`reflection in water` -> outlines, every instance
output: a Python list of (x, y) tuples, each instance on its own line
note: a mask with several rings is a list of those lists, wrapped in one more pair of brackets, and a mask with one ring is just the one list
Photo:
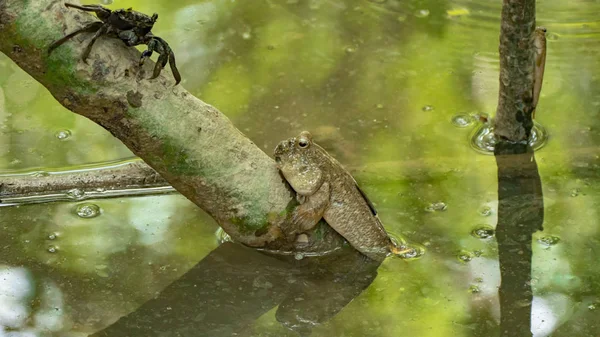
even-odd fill
[(364, 290), (376, 277), (379, 264), (368, 259), (351, 249), (339, 254), (297, 261), (293, 257), (269, 256), (248, 248), (226, 241), (180, 278), (161, 291), (159, 295), (105, 329), (96, 333), (92, 337), (209, 336), (213, 337), (231, 336), (245, 329), (265, 313), (277, 306), (276, 318), (281, 324), (303, 336), (309, 336), (313, 328), (331, 318)]
[(500, 141), (495, 148), (495, 155), (498, 168), (498, 220), (496, 231), (501, 277), (501, 285), (499, 289), (499, 294), (501, 314), (501, 336), (532, 336), (531, 329), (531, 313), (533, 296), (531, 286), (532, 246), (532, 236), (534, 232), (543, 230), (543, 224), (544, 208), (541, 182), (537, 166), (532, 148), (526, 144), (508, 144)]

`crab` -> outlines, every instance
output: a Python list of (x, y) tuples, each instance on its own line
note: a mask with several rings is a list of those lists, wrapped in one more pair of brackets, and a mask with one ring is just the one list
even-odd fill
[(176, 67), (175, 57), (173, 52), (166, 41), (159, 37), (152, 34), (151, 30), (158, 17), (156, 13), (151, 16), (130, 9), (121, 9), (112, 11), (100, 5), (77, 5), (69, 3), (65, 3), (66, 7), (73, 8), (89, 12), (94, 12), (101, 21), (95, 21), (75, 31), (52, 43), (48, 49), (48, 54), (67, 41), (79, 34), (84, 33), (95, 33), (82, 54), (82, 60), (87, 64), (87, 59), (96, 40), (103, 35), (120, 39), (129, 47), (143, 44), (147, 45), (147, 49), (142, 54), (139, 63), (140, 66), (144, 64), (145, 60), (151, 56), (153, 52), (157, 52), (159, 57), (154, 68), (152, 79), (157, 78), (162, 70), (168, 62), (176, 82), (175, 86), (181, 81), (181, 77)]

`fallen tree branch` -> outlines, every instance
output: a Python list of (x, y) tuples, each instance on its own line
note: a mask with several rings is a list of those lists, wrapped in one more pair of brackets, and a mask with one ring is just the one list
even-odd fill
[[(24, 1), (18, 0), (1, 0), (0, 5), (0, 50), (50, 91), (57, 101), (68, 109), (97, 123), (117, 137), (133, 152), (142, 159), (178, 191), (211, 215), (234, 240), (255, 247), (295, 249), (295, 243), (285, 242), (281, 230), (286, 214), (295, 203), (289, 190), (276, 168), (274, 161), (234, 127), (228, 119), (216, 109), (193, 96), (180, 86), (174, 86), (172, 75), (166, 71), (155, 80), (149, 80), (154, 64), (150, 61), (142, 67), (137, 66), (141, 54), (134, 48), (128, 48), (118, 39), (102, 38), (97, 41), (86, 63), (81, 61), (81, 56), (90, 36), (85, 34), (71, 40), (47, 55), (48, 46), (57, 39), (90, 23), (95, 17), (65, 7), (63, 1), (49, 0)], [(328, 246), (340, 246), (343, 241), (331, 228), (320, 226), (313, 232), (305, 249), (323, 243), (325, 237), (329, 238)]]

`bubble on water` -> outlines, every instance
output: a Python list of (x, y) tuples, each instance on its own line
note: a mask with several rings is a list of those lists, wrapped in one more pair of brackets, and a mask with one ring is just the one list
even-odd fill
[(431, 105), (426, 105), (422, 107), (422, 111), (429, 112), (429, 111), (433, 111), (434, 109), (435, 108)]
[(68, 197), (72, 199), (80, 199), (84, 197), (85, 193), (83, 190), (77, 188), (69, 190), (66, 194), (67, 196)]
[(457, 127), (463, 128), (468, 126), (474, 123), (474, 119), (471, 115), (467, 114), (458, 114), (454, 116), (453, 116), (451, 120), (452, 124)]
[(541, 244), (548, 247), (554, 246), (560, 242), (560, 238), (557, 236), (550, 235), (546, 235), (538, 239), (537, 241)]
[(579, 195), (580, 191), (580, 189), (576, 188), (572, 190), (571, 193), (571, 197), (577, 197)]
[(49, 246), (48, 245), (47, 251), (50, 253), (56, 253), (58, 251), (58, 247), (53, 245)]
[(482, 239), (488, 239), (494, 237), (495, 233), (495, 229), (488, 225), (480, 225), (471, 231), (471, 235), (477, 238)]
[(415, 15), (416, 17), (423, 18), (429, 16), (430, 12), (428, 9), (421, 9), (417, 11)]
[(447, 205), (443, 202), (434, 202), (436, 203), (432, 203), (425, 208), (425, 211), (430, 212), (442, 211), (446, 211), (447, 209)]
[(356, 50), (356, 48), (349, 46), (345, 48), (345, 51), (348, 53), (354, 53)]
[(592, 303), (588, 305), (588, 309), (591, 311), (593, 311), (597, 309), (599, 305), (598, 303)]
[(403, 22), (407, 20), (406, 19), (409, 17), (405, 14), (401, 14), (397, 17), (397, 21), (399, 22)]
[(476, 293), (480, 293), (481, 291), (478, 285), (472, 285), (470, 286), (468, 291), (471, 293), (475, 294)]
[(252, 39), (250, 38), (252, 37), (250, 32), (245, 32), (242, 34), (242, 38), (246, 40)]
[(69, 130), (59, 130), (54, 136), (60, 140), (64, 140), (68, 139), (71, 135), (71, 131)]
[[(470, 146), (476, 151), (483, 154), (493, 155), (495, 145), (496, 141), (491, 124), (482, 124), (474, 130), (470, 138)], [(534, 121), (534, 123), (529, 141), (529, 145), (535, 150), (541, 149), (546, 143), (548, 138), (548, 134), (545, 128), (540, 124)]]
[(50, 240), (55, 240), (58, 236), (58, 234), (56, 233), (51, 233), (46, 237)]
[(303, 254), (299, 252), (295, 254), (294, 257), (297, 260), (302, 260), (304, 258), (304, 254)]
[(474, 257), (472, 253), (467, 251), (463, 251), (465, 250), (458, 252), (457, 257), (457, 259), (461, 262), (465, 263), (470, 262), (473, 258)]
[(379, 109), (383, 109), (384, 107), (384, 105), (380, 103), (378, 104), (376, 104), (376, 108)]
[(76, 207), (75, 211), (78, 216), (82, 218), (93, 218), (99, 216), (101, 213), (101, 208), (95, 204), (89, 203), (84, 203), (86, 204), (81, 204)]
[(493, 211), (491, 207), (487, 206), (483, 206), (483, 207), (478, 210), (480, 211), (478, 211), (480, 215), (485, 217), (489, 216), (493, 214)]

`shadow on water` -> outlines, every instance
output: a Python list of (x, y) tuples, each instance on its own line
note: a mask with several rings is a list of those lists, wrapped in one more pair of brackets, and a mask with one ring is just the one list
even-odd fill
[(541, 181), (532, 148), (526, 144), (509, 144), (501, 142), (496, 145), (495, 156), (498, 169), (498, 221), (496, 229), (501, 277), (501, 285), (499, 289), (499, 294), (501, 315), (500, 328), (502, 337), (519, 337), (532, 336), (531, 327), (532, 302), (533, 298), (531, 286), (532, 262), (532, 237), (534, 232), (543, 230), (544, 210)]
[(270, 256), (227, 241), (218, 247), (180, 278), (169, 285), (158, 295), (105, 329), (96, 333), (91, 337), (158, 336), (232, 336), (246, 329), (262, 315), (277, 306), (276, 317), (278, 322), (302, 336), (310, 336), (312, 328), (330, 319), (372, 283), (376, 276), (379, 264), (352, 250), (347, 250), (335, 255), (296, 261), (293, 257)]

